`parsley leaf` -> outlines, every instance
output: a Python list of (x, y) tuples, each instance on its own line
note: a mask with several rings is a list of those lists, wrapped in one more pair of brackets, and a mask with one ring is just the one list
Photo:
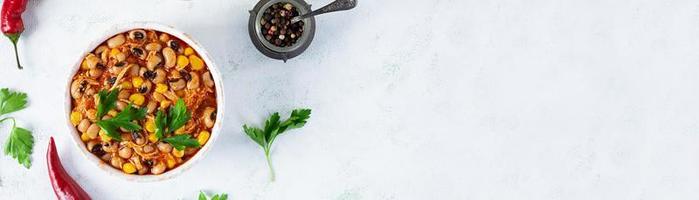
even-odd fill
[[(4, 151), (5, 155), (8, 155), (17, 160), (21, 164), (28, 169), (31, 167), (31, 162), (30, 157), (34, 143), (34, 139), (30, 131), (26, 129), (14, 126), (14, 118), (13, 121), (13, 127), (8, 140), (6, 141)], [(11, 118), (5, 118), (8, 119), (13, 119)]]
[[(6, 120), (12, 120), (12, 128), (9, 137), (4, 145), (4, 154), (10, 156), (15, 159), (26, 168), (31, 168), (31, 162), (30, 155), (32, 154), (34, 143), (34, 139), (30, 131), (26, 129), (18, 127), (16, 125), (15, 119), (12, 117), (7, 117), (0, 119), (0, 123)], [(8, 88), (0, 89), (0, 115), (11, 113), (26, 108), (27, 104), (27, 93), (10, 91)]]
[(102, 89), (104, 90), (99, 91), (98, 95), (99, 99), (99, 103), (97, 106), (97, 114), (96, 112), (97, 119), (101, 119), (107, 112), (115, 107), (116, 107), (116, 101), (118, 97), (119, 90), (116, 88), (108, 92), (109, 91)]
[[(228, 197), (226, 193), (221, 193), (223, 194), (217, 194), (213, 196), (212, 196), (211, 200), (227, 200), (227, 196)], [(198, 200), (207, 200), (207, 196), (204, 192), (200, 191), (198, 198)]]
[(167, 115), (166, 115), (160, 110), (159, 110), (156, 115), (155, 120), (154, 122), (156, 127), (155, 130), (156, 137), (159, 139), (162, 139), (166, 133), (167, 126), (168, 122)]
[(196, 148), (200, 147), (200, 143), (195, 139), (191, 138), (191, 135), (187, 134), (180, 134), (182, 135), (177, 135), (173, 136), (163, 139), (163, 141), (171, 144), (172, 146), (178, 150), (184, 150), (186, 146), (187, 147), (192, 147)]
[(136, 131), (141, 130), (142, 127), (136, 123), (132, 122), (134, 120), (139, 120), (144, 119), (147, 111), (143, 108), (137, 109), (130, 104), (127, 107), (111, 119), (104, 120), (100, 120), (96, 122), (99, 127), (106, 132), (108, 136), (118, 141), (122, 140), (121, 139), (121, 135), (118, 129), (123, 128), (130, 131)]
[(6, 114), (20, 110), (26, 107), (27, 99), (26, 101), (27, 96), (26, 93), (18, 92), (13, 92), (8, 89), (9, 88), (4, 88), (0, 90), (0, 115)]
[(254, 141), (263, 148), (270, 170), (271, 176), (271, 180), (274, 181), (275, 177), (270, 155), (271, 146), (278, 135), (288, 130), (303, 127), (307, 122), (310, 117), (311, 109), (296, 109), (292, 111), (291, 116), (286, 120), (281, 123), (279, 113), (274, 113), (266, 120), (264, 129), (243, 125), (243, 129), (246, 135), (250, 137)]
[(185, 125), (187, 121), (191, 118), (191, 116), (189, 112), (187, 112), (187, 108), (183, 100), (179, 99), (174, 106), (170, 108), (168, 119), (169, 121), (168, 132), (172, 132), (176, 130)]

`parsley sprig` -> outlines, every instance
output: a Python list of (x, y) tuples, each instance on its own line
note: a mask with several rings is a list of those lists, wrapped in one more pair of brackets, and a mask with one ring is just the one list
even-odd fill
[(288, 130), (296, 128), (302, 128), (310, 117), (311, 109), (297, 109), (292, 111), (291, 116), (286, 120), (281, 123), (279, 113), (276, 112), (267, 119), (265, 123), (264, 129), (243, 125), (244, 132), (254, 141), (263, 148), (270, 172), (272, 181), (275, 181), (275, 175), (270, 156), (270, 151), (273, 143), (277, 136)]
[(201, 146), (199, 142), (188, 134), (184, 134), (163, 138), (167, 135), (175, 131), (185, 125), (187, 121), (191, 119), (191, 114), (187, 111), (187, 107), (182, 99), (179, 99), (170, 109), (167, 115), (161, 110), (157, 112), (155, 120), (156, 130), (155, 134), (158, 139), (161, 139), (165, 142), (169, 143), (178, 150), (182, 150), (186, 147), (192, 147), (197, 148)]
[[(12, 126), (10, 134), (5, 144), (4, 150), (4, 154), (12, 157), (18, 161), (22, 165), (27, 168), (31, 168), (31, 161), (30, 157), (34, 143), (34, 138), (29, 130), (16, 126), (16, 120), (12, 117), (6, 117), (0, 120), (1, 123), (7, 120), (12, 120)], [(24, 93), (11, 91), (6, 88), (0, 89), (0, 116), (27, 108), (26, 107), (27, 103), (27, 95)]]
[(200, 191), (198, 198), (198, 200), (227, 200), (228, 196), (226, 193), (218, 194), (217, 194), (213, 196), (209, 199), (208, 199), (206, 194), (204, 192)]
[(116, 107), (116, 99), (117, 101), (119, 91), (118, 88), (116, 88), (109, 91), (105, 90), (103, 90), (99, 91), (98, 95), (99, 99), (99, 103), (97, 106), (97, 114), (96, 112), (97, 119), (101, 119), (108, 111)]
[(144, 108), (137, 109), (130, 104), (111, 119), (101, 120), (96, 122), (101, 129), (105, 131), (108, 136), (118, 141), (121, 141), (121, 135), (118, 128), (123, 128), (129, 131), (138, 131), (142, 129), (142, 127), (136, 123), (132, 122), (134, 120), (140, 120), (145, 118), (146, 112)]

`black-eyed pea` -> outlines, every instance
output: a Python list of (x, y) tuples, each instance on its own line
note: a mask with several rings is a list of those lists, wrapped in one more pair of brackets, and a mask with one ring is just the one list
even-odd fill
[(172, 49), (180, 54), (184, 53), (180, 43), (176, 40), (168, 40), (166, 43), (169, 48), (173, 48)]
[(175, 92), (171, 91), (168, 91), (162, 94), (165, 96), (165, 97), (173, 102), (176, 102), (179, 98)]
[(109, 48), (115, 48), (120, 46), (124, 43), (126, 39), (123, 34), (120, 34), (112, 38), (110, 38), (107, 42), (107, 44)]
[(142, 147), (144, 148), (142, 149), (144, 153), (151, 153), (155, 151), (156, 149), (156, 148), (149, 144), (150, 145), (146, 145)]
[(92, 69), (96, 68), (97, 64), (101, 61), (95, 54), (89, 53), (85, 58), (83, 62), (82, 67), (85, 69)]
[(118, 153), (119, 157), (126, 159), (130, 158), (132, 154), (133, 150), (131, 148), (125, 147), (123, 147), (119, 149)]
[(89, 120), (87, 119), (82, 119), (79, 123), (77, 127), (77, 128), (81, 133), (85, 133), (87, 131), (91, 124)]
[(71, 96), (76, 99), (77, 99), (83, 96), (86, 89), (87, 89), (88, 85), (87, 86), (88, 82), (86, 80), (82, 79), (76, 79), (78, 80), (74, 80), (71, 85)]
[(89, 77), (95, 79), (99, 78), (102, 75), (103, 71), (102, 69), (96, 68), (92, 68), (94, 69), (90, 69), (88, 72)]
[(89, 138), (93, 139), (97, 138), (98, 134), (100, 130), (100, 127), (96, 124), (92, 124), (87, 128), (85, 133), (87, 134)]
[(128, 100), (129, 96), (130, 98), (131, 93), (127, 90), (123, 90), (119, 91), (118, 95), (118, 99), (121, 100)]
[(164, 142), (159, 142), (157, 145), (157, 146), (159, 150), (159, 151), (167, 153), (171, 152), (173, 147), (169, 144)]
[(149, 168), (144, 166), (144, 167), (138, 170), (138, 174), (141, 175), (147, 174), (149, 172)]
[(152, 80), (154, 84), (162, 83), (166, 80), (167, 74), (168, 73), (164, 70), (159, 68), (154, 71), (155, 75)]
[(172, 48), (168, 47), (167, 47), (162, 50), (162, 53), (165, 61), (164, 66), (168, 68), (170, 68), (174, 67), (177, 61), (176, 54), (175, 52)]
[(137, 64), (129, 64), (128, 67), (129, 67), (129, 71), (128, 73), (131, 77), (135, 77), (139, 76), (140, 66)]
[(121, 101), (117, 101), (116, 104), (116, 106), (117, 110), (121, 111), (125, 109), (126, 108), (128, 104), (125, 102)]
[(146, 52), (143, 48), (139, 47), (135, 47), (131, 48), (131, 54), (142, 60), (146, 58)]
[(214, 125), (214, 124), (216, 117), (216, 109), (212, 107), (206, 107), (203, 112), (201, 117), (202, 117), (203, 120), (206, 127), (208, 128), (212, 128)]
[(118, 147), (119, 145), (115, 143), (107, 142), (105, 142), (101, 145), (103, 146), (103, 150), (108, 153), (116, 153), (118, 151)]
[(146, 94), (150, 92), (152, 87), (152, 83), (149, 81), (144, 81), (138, 89), (137, 91), (142, 94)]
[(187, 89), (198, 89), (200, 84), (200, 79), (198, 73), (194, 72), (189, 72), (190, 77), (191, 77), (189, 81), (187, 83)]
[(105, 45), (101, 45), (95, 49), (94, 53), (97, 55), (98, 55), (105, 51), (109, 50), (109, 48)]
[(202, 79), (205, 85), (210, 88), (214, 86), (214, 82), (210, 73), (210, 71), (209, 73), (208, 71), (203, 74), (202, 75)]
[(118, 157), (112, 157), (110, 163), (112, 166), (116, 168), (121, 169), (123, 164), (124, 164), (124, 160), (122, 158)]
[(197, 151), (199, 149), (195, 148), (185, 148), (184, 153), (185, 156), (190, 156), (194, 155)]
[(146, 59), (146, 65), (147, 69), (152, 70), (154, 70), (162, 61), (162, 59), (159, 53), (154, 51), (150, 51)]
[(89, 87), (91, 88), (86, 89), (84, 95), (88, 96), (92, 96), (92, 95), (96, 94), (96, 92), (95, 88)]
[(157, 108), (158, 107), (158, 103), (154, 101), (149, 101), (149, 102), (146, 107), (147, 108), (147, 112), (148, 114), (152, 114)]
[(166, 100), (166, 98), (163, 94), (156, 92), (152, 94), (153, 99), (158, 102), (163, 102), (161, 101)]
[(137, 30), (133, 30), (128, 33), (128, 37), (130, 40), (140, 42), (145, 41), (146, 37), (146, 33), (144, 30), (138, 29)]
[(170, 36), (169, 35), (165, 33), (161, 33), (160, 37), (159, 35), (159, 40), (162, 42), (166, 42), (170, 40)]
[(87, 150), (92, 152), (93, 148), (99, 143), (93, 140), (90, 141), (86, 143), (86, 148)]
[(173, 79), (169, 80), (170, 89), (171, 87), (174, 90), (181, 90), (185, 88), (186, 84), (187, 83), (183, 80), (185, 79)]
[(160, 43), (154, 42), (152, 43), (150, 43), (145, 46), (145, 49), (150, 52), (151, 51), (156, 51), (154, 52), (160, 51), (162, 47)]
[(151, 173), (156, 175), (159, 174), (163, 173), (166, 169), (167, 167), (165, 163), (163, 162), (157, 162), (151, 169)]

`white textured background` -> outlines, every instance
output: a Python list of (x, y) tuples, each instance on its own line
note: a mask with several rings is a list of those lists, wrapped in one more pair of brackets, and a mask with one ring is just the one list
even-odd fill
[[(199, 191), (226, 192), (235, 199), (683, 199), (699, 199), (699, 13), (699, 2), (688, 0), (509, 0), (493, 1), (471, 0), (361, 0), (355, 10), (318, 17), (315, 41), (304, 54), (286, 63), (266, 58), (253, 47), (247, 33), (248, 10), (254, 6), (255, 0), (158, 0), (100, 1), (80, 0), (32, 0), (25, 15), (27, 28), (19, 44), (25, 71), (16, 71), (9, 41), (0, 38), (0, 85), (29, 93), (30, 108), (15, 114), (21, 125), (31, 128), (36, 138), (32, 168), (28, 171), (6, 156), (0, 156), (0, 199), (53, 199), (44, 160), (48, 136), (55, 136), (65, 167), (88, 192), (99, 199), (194, 199)], [(208, 156), (181, 176), (158, 183), (135, 183), (108, 176), (79, 155), (67, 135), (62, 104), (67, 72), (87, 44), (114, 24), (134, 21), (153, 21), (172, 25), (190, 34), (210, 52), (224, 75), (227, 103), (224, 131)], [(260, 124), (270, 112), (290, 110), (299, 107), (309, 107), (314, 110), (308, 126), (280, 137), (273, 153), (279, 180), (270, 184), (262, 150), (241, 132), (242, 123)], [(4, 144), (9, 124), (1, 125), (0, 144)], [(311, 0), (316, 8), (330, 1)]]

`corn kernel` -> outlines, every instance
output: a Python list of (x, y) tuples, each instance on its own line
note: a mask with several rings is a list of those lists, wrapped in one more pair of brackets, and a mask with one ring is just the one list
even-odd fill
[(180, 70), (184, 69), (188, 64), (189, 66), (189, 59), (185, 56), (181, 55), (177, 57), (177, 69)]
[(100, 139), (105, 142), (107, 142), (111, 141), (112, 138), (109, 136), (107, 134), (104, 130), (100, 130), (99, 133)]
[(117, 115), (118, 114), (116, 110), (110, 110), (109, 112), (108, 110), (108, 115), (113, 117)]
[(82, 117), (83, 117), (81, 113), (77, 112), (73, 111), (75, 112), (71, 112), (70, 119), (71, 123), (75, 126), (79, 124), (82, 119)]
[(82, 133), (81, 136), (81, 140), (84, 142), (86, 142), (90, 140), (90, 138), (88, 134), (86, 133)]
[(81, 64), (81, 69), (85, 70), (89, 69), (87, 62), (87, 58), (86, 60), (85, 58)]
[(175, 167), (176, 163), (175, 159), (170, 154), (166, 154), (166, 163), (168, 168), (170, 169)]
[(114, 48), (115, 49), (111, 49), (110, 53), (109, 51), (109, 56), (112, 57), (116, 56), (117, 54), (121, 53), (118, 49)]
[(122, 165), (122, 169), (125, 173), (130, 174), (134, 173), (136, 172), (136, 168), (133, 164), (129, 162), (130, 163), (126, 163)]
[(138, 88), (141, 87), (142, 83), (143, 85), (144, 80), (142, 78), (138, 77), (134, 77), (133, 79), (132, 77), (132, 82), (134, 87)]
[(155, 125), (154, 120), (152, 120), (150, 119), (146, 121), (145, 128), (148, 132), (152, 133), (155, 132), (155, 127), (156, 129)]
[(156, 84), (156, 86), (155, 91), (159, 93), (163, 93), (167, 91), (168, 90), (168, 86), (167, 85), (162, 83), (160, 83)]
[(190, 47), (188, 47), (184, 49), (184, 55), (188, 56), (194, 54), (194, 50)]
[(132, 83), (130, 82), (124, 81), (126, 82), (122, 82), (120, 85), (121, 89), (131, 89), (132, 87)]
[(145, 97), (141, 94), (139, 93), (135, 93), (130, 96), (129, 99), (132, 103), (139, 106), (143, 105), (144, 101), (145, 101)]
[(155, 133), (151, 133), (148, 135), (148, 139), (149, 141), (154, 143), (158, 141), (158, 139)]
[(199, 70), (203, 69), (204, 65), (203, 61), (197, 56), (195, 55), (190, 55), (189, 58), (191, 65), (192, 70)]
[(167, 100), (164, 100), (160, 102), (160, 107), (161, 109), (165, 109), (169, 107), (171, 103), (171, 102)]
[(207, 131), (201, 131), (197, 137), (197, 141), (198, 141), (200, 145), (204, 145), (208, 140), (210, 136), (210, 133)]
[(174, 149), (172, 150), (172, 154), (176, 157), (181, 158), (179, 157), (183, 157), (184, 153), (184, 150), (180, 150)]
[(184, 134), (185, 132), (185, 128), (184, 126), (180, 128), (175, 131), (176, 136), (177, 135)]

